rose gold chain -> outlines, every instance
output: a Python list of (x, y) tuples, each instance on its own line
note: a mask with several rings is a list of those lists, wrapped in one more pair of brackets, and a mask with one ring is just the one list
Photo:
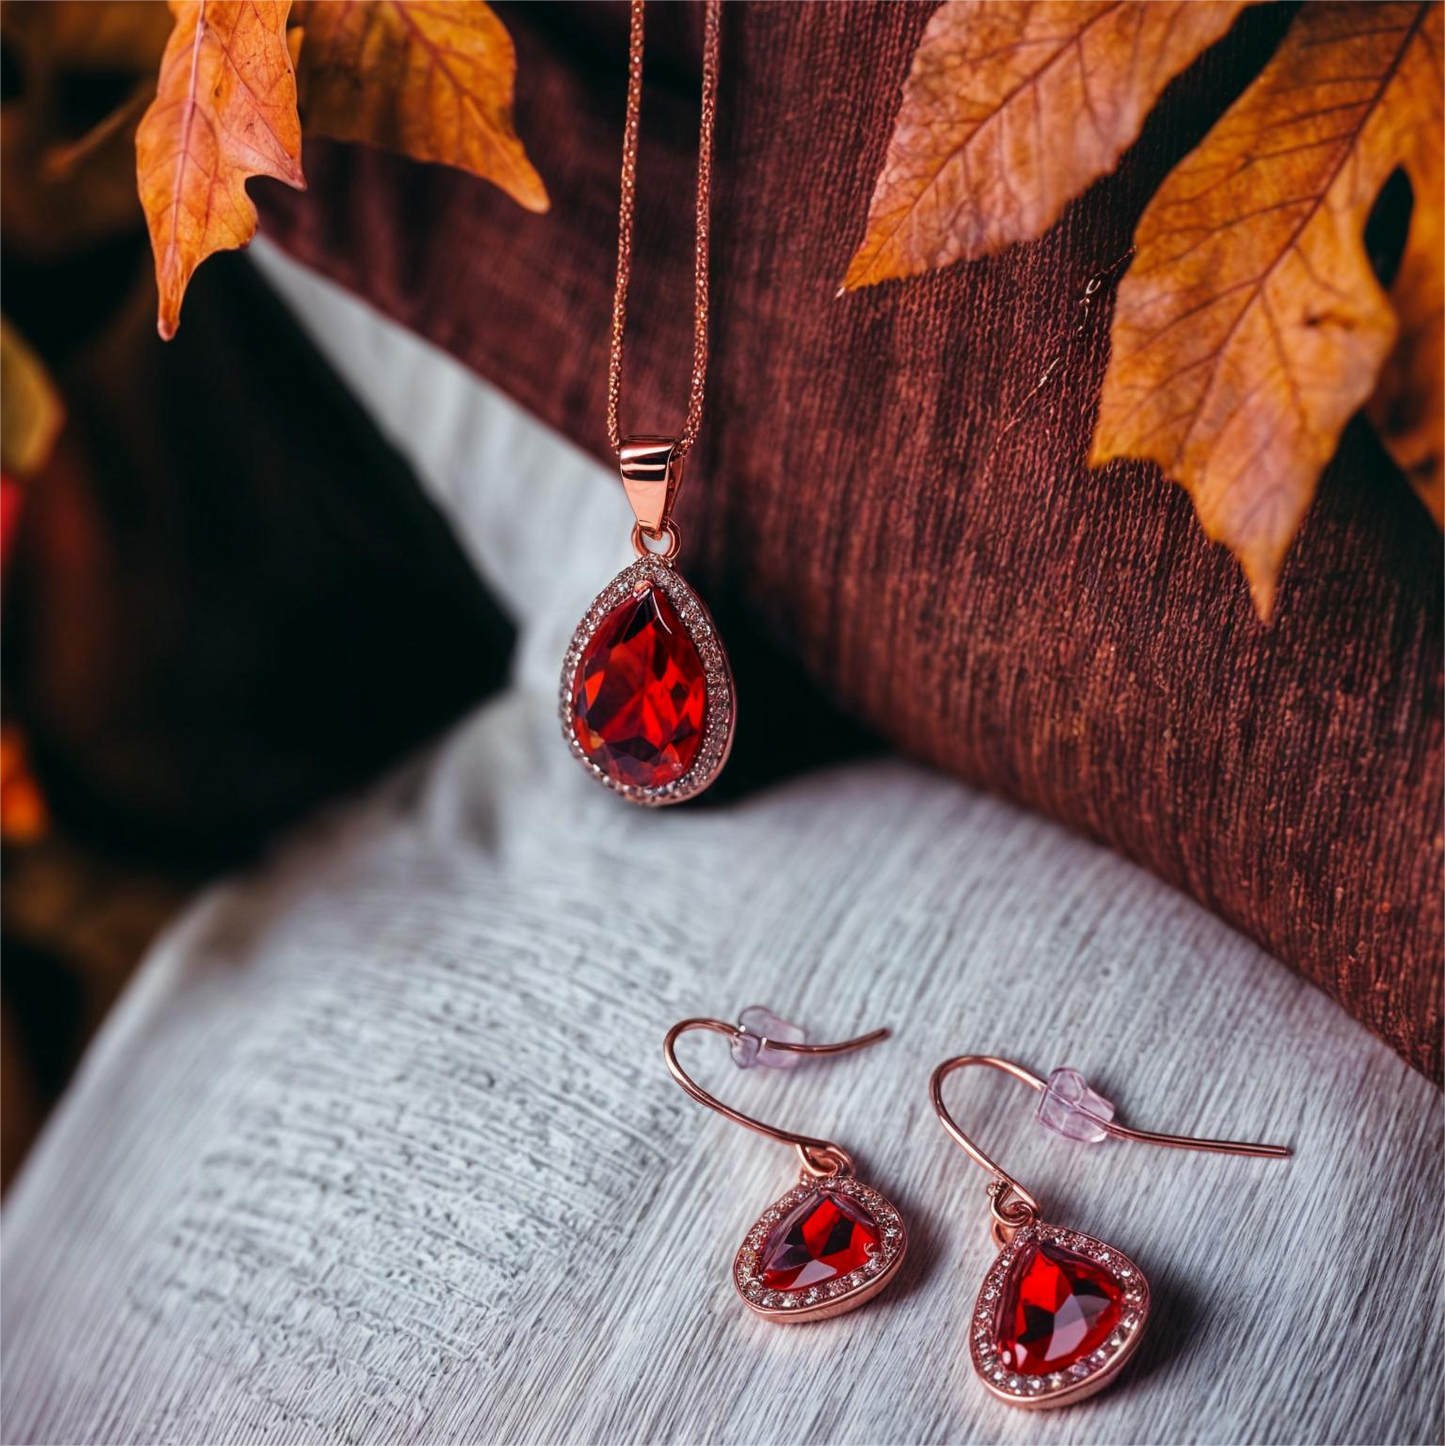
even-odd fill
[[(718, 72), (721, 0), (706, 0), (699, 148), (697, 174), (694, 273), (695, 304), (693, 361), (687, 414), (674, 454), (679, 460), (695, 442), (701, 421), (707, 364), (709, 212)], [(608, 438), (614, 453), (620, 454), (623, 442), (619, 419), (626, 311), (635, 210), (636, 165), (643, 73), (643, 0), (631, 0), (629, 65), (620, 194), (617, 266), (610, 343), (607, 418)]]

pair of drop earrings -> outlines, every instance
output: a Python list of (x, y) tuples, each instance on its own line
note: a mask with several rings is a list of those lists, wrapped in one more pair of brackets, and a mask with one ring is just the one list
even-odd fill
[[(1064, 1137), (1095, 1144), (1110, 1136), (1176, 1148), (1278, 1158), (1291, 1154), (1286, 1147), (1164, 1134), (1130, 1128), (1113, 1120), (1114, 1108), (1070, 1068), (1055, 1069), (1046, 1081), (1012, 1060), (964, 1054), (944, 1061), (931, 1074), (929, 1096), (944, 1130), (993, 1180), (987, 1188), (997, 1257), (986, 1274), (970, 1319), (969, 1346), (973, 1369), (986, 1389), (1005, 1403), (1028, 1408), (1058, 1407), (1094, 1393), (1116, 1375), (1137, 1347), (1150, 1313), (1147, 1277), (1124, 1253), (1094, 1237), (1044, 1222), (1038, 1199), (979, 1148), (959, 1127), (942, 1100), (943, 1082), (954, 1071), (973, 1065), (1000, 1070), (1039, 1091), (1038, 1122)], [(739, 1124), (794, 1147), (802, 1164), (798, 1183), (766, 1209), (748, 1232), (733, 1262), (733, 1283), (746, 1306), (768, 1320), (787, 1323), (821, 1319), (853, 1309), (884, 1289), (907, 1253), (907, 1231), (900, 1213), (881, 1193), (857, 1178), (850, 1153), (835, 1142), (777, 1128), (725, 1105), (697, 1084), (676, 1060), (675, 1041), (690, 1030), (705, 1030), (727, 1036), (737, 1066), (794, 1067), (804, 1058), (849, 1053), (889, 1037), (887, 1028), (838, 1043), (806, 1044), (804, 1031), (758, 1006), (743, 1011), (737, 1024), (696, 1017), (674, 1025), (664, 1039), (664, 1061), (675, 1080), (692, 1098)]]

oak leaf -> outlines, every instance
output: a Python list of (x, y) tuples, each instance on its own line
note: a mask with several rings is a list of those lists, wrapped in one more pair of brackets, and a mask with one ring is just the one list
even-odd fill
[(1398, 332), (1390, 303), (1372, 271), (1362, 236), (1372, 205), (1395, 168), (1403, 166), (1414, 187), (1416, 237), (1439, 235), (1441, 118), (1441, 7), (1436, 4), (1305, 4), (1266, 69), (1155, 193), (1136, 230), (1137, 256), (1120, 286), (1092, 459), (1096, 466), (1117, 457), (1149, 457), (1189, 490), (1204, 530), (1240, 558), (1260, 616), (1269, 616), (1278, 570), (1345, 424), (1369, 397)]
[(5, 318), (0, 317), (0, 466), (7, 475), (26, 478), (39, 472), (49, 457), (65, 416), (62, 402), (42, 361)]
[(303, 34), (300, 66), (302, 107), (307, 131), (398, 150), (416, 159), (456, 166), (491, 181), (531, 212), (544, 212), (550, 207), (544, 184), (526, 155), (512, 121), (516, 55), (505, 27), (484, 0), (307, 0), (296, 11)]
[(290, 0), (170, 0), (176, 23), (162, 59), (156, 94), (136, 133), (138, 189), (150, 233), (160, 296), (158, 330), (164, 339), (174, 334), (185, 289), (197, 265), (215, 252), (244, 246), (256, 232), (257, 214), (245, 188), (251, 176), (270, 176), (304, 190), (295, 76), (285, 37)]
[(1113, 169), (1166, 85), (1229, 29), (1245, 0), (1097, 0), (948, 0), (932, 15), (912, 62), (894, 132), (870, 204), (865, 237), (849, 266), (843, 287), (849, 290), (975, 258), (1041, 234), (1090, 183)]

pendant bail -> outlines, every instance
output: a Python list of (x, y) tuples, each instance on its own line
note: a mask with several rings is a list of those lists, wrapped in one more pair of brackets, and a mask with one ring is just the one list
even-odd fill
[(678, 438), (644, 435), (625, 438), (619, 450), (620, 469), (625, 490), (641, 531), (654, 540), (662, 536), (668, 523), (682, 480), (683, 457), (678, 451)]

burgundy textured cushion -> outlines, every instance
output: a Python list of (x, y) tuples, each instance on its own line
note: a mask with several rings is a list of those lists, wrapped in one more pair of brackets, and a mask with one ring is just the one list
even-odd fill
[[(1441, 538), (1362, 424), (1351, 428), (1289, 559), (1273, 625), (1257, 624), (1236, 564), (1202, 537), (1185, 494), (1146, 464), (1089, 472), (1085, 458), (1107, 350), (1108, 294), (1087, 312), (1078, 303), (1087, 279), (1122, 257), (1147, 197), (1257, 70), (1289, 20), (1273, 6), (1256, 9), (1169, 90), (1131, 155), (1040, 240), (978, 263), (840, 298), (834, 296), (861, 227), (926, 4), (728, 5), (725, 14), (714, 233), (714, 315), (707, 413), (680, 514), (689, 576), (727, 599), (846, 710), (902, 750), (1104, 840), (1210, 906), (1328, 991), (1421, 1069), (1440, 1077)], [(308, 195), (263, 186), (264, 229), (293, 252), (440, 344), (601, 457), (626, 31), (625, 6), (503, 6), (519, 55), (518, 127), (554, 199), (550, 215), (533, 217), (475, 178), (359, 148), (307, 142)], [(691, 311), (691, 210), (701, 6), (651, 5), (624, 426), (643, 432), (675, 426), (685, 405)], [(1046, 361), (1064, 362), (1036, 392)]]

